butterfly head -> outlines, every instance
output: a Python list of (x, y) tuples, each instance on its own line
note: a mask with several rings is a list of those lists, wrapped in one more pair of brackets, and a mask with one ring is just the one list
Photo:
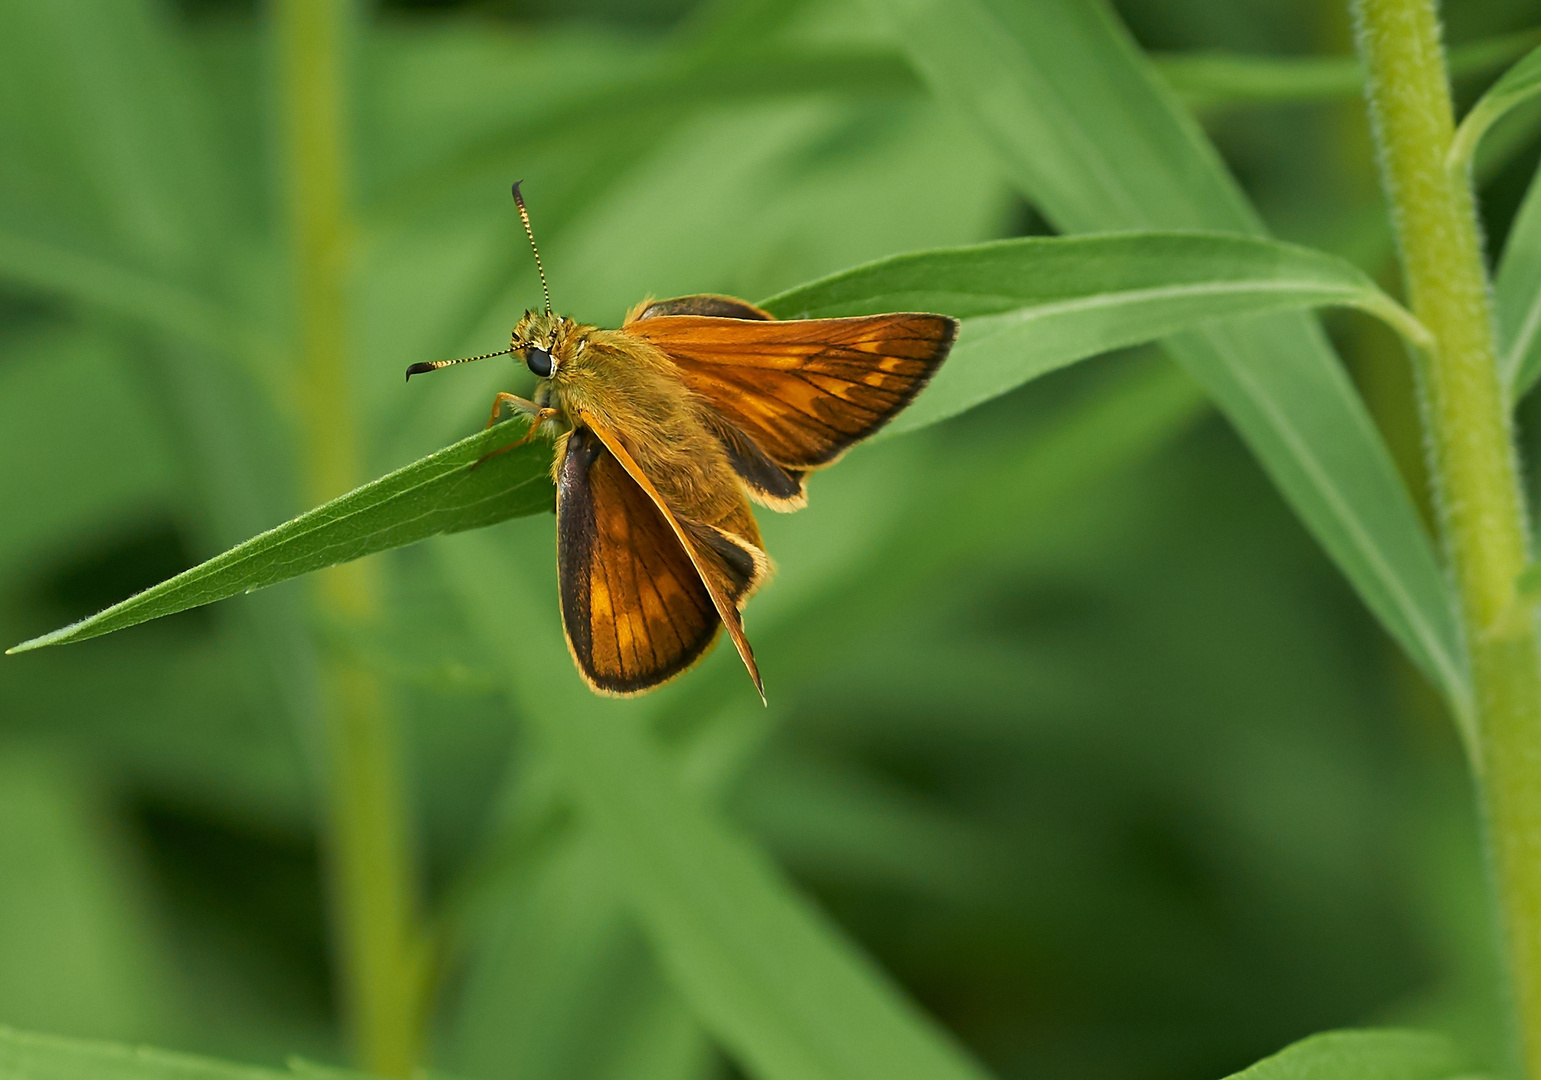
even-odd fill
[(522, 357), (533, 374), (542, 379), (553, 378), (578, 351), (583, 343), (583, 328), (571, 319), (542, 312), (526, 311), (512, 332), (510, 351)]

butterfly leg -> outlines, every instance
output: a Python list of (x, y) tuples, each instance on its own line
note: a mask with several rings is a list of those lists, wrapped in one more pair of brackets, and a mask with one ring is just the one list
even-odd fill
[(510, 393), (500, 392), (495, 397), (489, 420), (486, 425), (487, 429), (499, 422), (501, 412), (506, 404), (515, 412), (533, 416), (543, 410), (533, 402)]
[(490, 459), (527, 444), (537, 437), (543, 424), (559, 416), (559, 411), (553, 408), (536, 406), (532, 403), (511, 394), (500, 393), (495, 401), (492, 417), (487, 427), (491, 427), (498, 419), (498, 415), (505, 400), (509, 401), (517, 411), (526, 412), (530, 417), (530, 425), (526, 433), (519, 439), (509, 444), (485, 454), (472, 465), (473, 470)]

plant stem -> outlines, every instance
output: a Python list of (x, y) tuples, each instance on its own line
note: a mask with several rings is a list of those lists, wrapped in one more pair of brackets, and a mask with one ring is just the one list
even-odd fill
[(1368, 70), (1370, 107), (1380, 151), (1383, 182), (1392, 205), (1406, 285), (1413, 310), (1438, 342), (1417, 369), (1441, 537), (1461, 604), (1475, 696), (1477, 749), (1473, 763), (1487, 834), (1520, 1043), (1528, 1077), (1541, 1080), (1541, 672), (1534, 619), (1519, 604), (1515, 580), (1527, 562), (1528, 526), (1518, 473), (1509, 405), (1497, 371), (1495, 333), (1473, 194), (1467, 183), (1448, 174), (1443, 163), (1454, 132), (1453, 113), (1433, 0), (1355, 0), (1359, 47)]
[[(423, 975), (413, 899), (415, 878), (407, 827), (405, 791), (394, 730), (377, 677), (334, 648), (327, 655), (324, 754), (326, 848), (334, 946), (340, 968), (341, 993), (357, 1064), (385, 1076), (408, 1076), (416, 1063), (422, 1018)], [(349, 384), (347, 298), (351, 230), (347, 204), (344, 53), (349, 17), (348, 0), (276, 0), (273, 12), (282, 145), (293, 253), (306, 496), (315, 505), (354, 487), (360, 479), (360, 451)], [(367, 622), (377, 611), (378, 587), (369, 562), (357, 562), (325, 570), (318, 577), (317, 601), (323, 621), (348, 630)]]

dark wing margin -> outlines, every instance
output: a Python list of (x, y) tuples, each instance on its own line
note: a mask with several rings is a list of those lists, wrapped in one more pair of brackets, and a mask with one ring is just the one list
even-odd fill
[(625, 320), (625, 324), (660, 316), (675, 315), (695, 315), (763, 321), (772, 320), (775, 316), (744, 301), (731, 297), (714, 294), (699, 294), (657, 301), (646, 301), (630, 312)]
[(710, 649), (722, 624), (702, 578), (661, 512), (589, 428), (579, 427), (568, 438), (558, 477), (557, 508), (559, 588), (564, 628), (569, 648), (583, 678), (596, 692), (626, 697), (648, 691), (688, 669)]
[(751, 439), (719, 413), (713, 412), (707, 416), (708, 424), (726, 451), (730, 464), (756, 501), (782, 512), (792, 511), (806, 506), (805, 471), (786, 469), (774, 461)]
[(777, 491), (778, 478), (765, 475), (755, 456), (738, 453), (730, 438), (724, 442), (746, 484), (775, 508), (795, 508), (801, 497), (801, 472), (831, 464), (850, 446), (873, 434), (911, 402), (941, 365), (955, 340), (958, 323), (943, 315), (900, 313), (856, 318), (754, 321), (694, 315), (657, 316), (627, 324), (626, 331), (656, 345), (673, 359), (684, 383), (783, 473), (799, 482), (796, 496), (783, 496)]

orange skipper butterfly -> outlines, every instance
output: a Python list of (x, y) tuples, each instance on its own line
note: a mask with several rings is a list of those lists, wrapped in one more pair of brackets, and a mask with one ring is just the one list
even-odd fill
[[(649, 691), (692, 667), (725, 627), (763, 700), (763, 685), (741, 621), (742, 608), (771, 572), (749, 501), (786, 513), (806, 506), (806, 478), (882, 427), (914, 398), (943, 362), (957, 334), (957, 321), (946, 316), (916, 313), (783, 321), (742, 300), (712, 294), (640, 303), (614, 331), (554, 315), (537, 248), (545, 311), (526, 311), (512, 331), (510, 348), (481, 357), (413, 364), (407, 376), (496, 355), (519, 354), (539, 381), (533, 402), (502, 392), (494, 401), (489, 427), (508, 406), (532, 419), (526, 436), (495, 455), (542, 435), (553, 439), (560, 597), (566, 640), (581, 676), (598, 693), (625, 697)], [(533, 248), (535, 239), (517, 183), (512, 195)]]

